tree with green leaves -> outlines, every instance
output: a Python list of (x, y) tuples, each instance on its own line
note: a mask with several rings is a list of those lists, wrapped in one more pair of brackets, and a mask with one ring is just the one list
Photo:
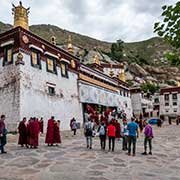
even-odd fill
[(111, 47), (111, 51), (110, 56), (111, 58), (116, 60), (119, 61), (120, 61), (120, 60), (123, 56), (124, 42), (121, 40), (117, 40), (117, 43), (112, 43)]
[(154, 32), (156, 32), (159, 36), (164, 38), (169, 41), (171, 45), (177, 49), (180, 48), (180, 1), (179, 1), (174, 5), (166, 6), (166, 5), (162, 7), (163, 11), (161, 15), (162, 15), (163, 19), (163, 21), (155, 23), (154, 26)]
[(146, 93), (150, 93), (153, 94), (159, 91), (160, 87), (158, 85), (150, 83), (143, 83), (145, 84), (141, 84), (141, 90)]
[(165, 55), (167, 60), (169, 61), (172, 66), (176, 66), (180, 67), (180, 56), (178, 56), (178, 54), (174, 52), (175, 53), (170, 52), (172, 53), (166, 53), (166, 55)]

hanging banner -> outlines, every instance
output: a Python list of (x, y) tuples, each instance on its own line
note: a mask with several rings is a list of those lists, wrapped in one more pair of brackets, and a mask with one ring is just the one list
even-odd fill
[(106, 90), (91, 86), (83, 84), (79, 84), (80, 97), (80, 101), (84, 103), (88, 103), (99, 104), (101, 105), (114, 107), (114, 106), (118, 107), (119, 105), (119, 95), (115, 93), (107, 91)]

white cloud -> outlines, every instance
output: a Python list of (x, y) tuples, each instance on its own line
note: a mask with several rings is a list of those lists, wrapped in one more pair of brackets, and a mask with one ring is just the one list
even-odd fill
[[(99, 39), (109, 41), (114, 41), (118, 39), (121, 39), (128, 42), (133, 41), (137, 41), (149, 38), (156, 35), (153, 32), (153, 25), (160, 17), (161, 12), (161, 7), (165, 4), (172, 4), (178, 1), (174, 0), (118, 0), (62, 0), (24, 0), (23, 3), (26, 7), (31, 7), (30, 20), (30, 24), (51, 24), (56, 25), (64, 29), (87, 35)], [(0, 13), (1, 21), (12, 24), (13, 20), (11, 13), (11, 1), (7, 0), (0, 0)], [(18, 0), (12, 0), (13, 4), (18, 4)]]

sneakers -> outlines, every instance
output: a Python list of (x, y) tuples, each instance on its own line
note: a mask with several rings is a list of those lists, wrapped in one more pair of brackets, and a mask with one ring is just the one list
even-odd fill
[[(142, 153), (142, 155), (148, 155), (147, 152), (143, 152), (145, 153)], [(149, 152), (149, 155), (152, 155), (152, 152)]]
[(147, 152), (143, 152), (142, 155), (147, 155)]
[(6, 154), (8, 152), (4, 151), (2, 152), (0, 153), (2, 154)]

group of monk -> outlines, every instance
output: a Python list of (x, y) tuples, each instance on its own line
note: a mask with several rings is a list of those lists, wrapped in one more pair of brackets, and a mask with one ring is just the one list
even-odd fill
[[(28, 148), (37, 148), (39, 144), (39, 135), (40, 133), (43, 134), (43, 118), (40, 119), (40, 120), (34, 117), (35, 118), (31, 118), (27, 121), (26, 117), (24, 117), (22, 121), (19, 123), (18, 128), (19, 137), (18, 144), (22, 146), (22, 147), (26, 146)], [(60, 121), (55, 121), (53, 115), (48, 121), (47, 131), (45, 143), (47, 143), (49, 147), (49, 145), (57, 144), (61, 143), (60, 130)]]
[(55, 121), (54, 116), (52, 116), (48, 121), (47, 130), (45, 142), (48, 146), (53, 146), (55, 144), (57, 145), (61, 143), (60, 128), (60, 120)]

